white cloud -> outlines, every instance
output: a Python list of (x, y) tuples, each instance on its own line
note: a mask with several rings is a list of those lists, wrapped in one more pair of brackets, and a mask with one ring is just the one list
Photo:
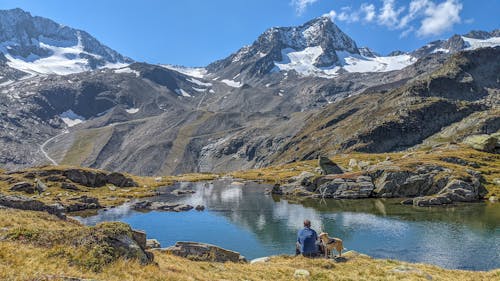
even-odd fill
[(291, 5), (295, 7), (296, 12), (299, 16), (303, 14), (306, 11), (307, 7), (314, 3), (318, 1), (319, 0), (292, 0), (291, 3)]
[(456, 0), (448, 0), (438, 5), (433, 4), (428, 6), (425, 11), (425, 18), (421, 22), (421, 26), (417, 31), (417, 35), (424, 36), (439, 35), (446, 31), (450, 30), (455, 23), (461, 23), (460, 12), (464, 6)]
[(364, 19), (366, 22), (370, 22), (374, 20), (376, 15), (375, 8), (376, 7), (372, 4), (363, 3), (360, 8), (360, 9), (364, 15)]
[[(333, 10), (324, 16), (330, 16), (333, 20), (342, 21), (349, 23), (359, 22), (374, 23), (392, 30), (402, 30), (399, 37), (406, 37), (414, 32), (421, 37), (439, 35), (451, 29), (456, 24), (461, 22), (460, 13), (463, 7), (460, 0), (411, 0), (408, 5), (398, 5), (397, 0), (382, 0), (382, 5), (378, 7), (371, 3), (363, 2), (357, 10), (350, 7), (342, 7), (339, 13)], [(465, 23), (471, 23), (474, 19), (467, 19)], [(293, 2), (300, 2), (296, 0)]]
[(399, 15), (405, 10), (404, 6), (397, 9), (395, 7), (395, 0), (383, 0), (383, 5), (378, 16), (378, 20), (379, 24), (384, 25), (390, 28), (394, 28), (398, 25), (399, 21)]

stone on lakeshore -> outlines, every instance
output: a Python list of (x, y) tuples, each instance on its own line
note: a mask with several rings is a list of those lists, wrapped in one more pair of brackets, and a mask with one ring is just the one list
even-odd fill
[(265, 263), (270, 261), (270, 257), (259, 257), (261, 258), (256, 258), (250, 261), (250, 264), (261, 263)]
[(197, 205), (195, 208), (196, 211), (201, 211), (205, 210), (205, 206), (201, 205)]
[(152, 249), (161, 248), (160, 242), (158, 240), (154, 239), (147, 239), (146, 242), (146, 249)]
[(194, 242), (176, 242), (175, 246), (169, 247), (163, 250), (167, 252), (167, 253), (197, 261), (228, 262), (226, 261), (235, 262), (241, 262), (246, 260), (239, 253), (229, 250), (213, 245), (204, 243)]

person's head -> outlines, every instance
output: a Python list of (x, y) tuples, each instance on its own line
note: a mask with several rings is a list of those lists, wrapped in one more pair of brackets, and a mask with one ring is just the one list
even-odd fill
[(304, 227), (310, 228), (311, 226), (311, 221), (307, 219), (305, 219), (303, 223)]

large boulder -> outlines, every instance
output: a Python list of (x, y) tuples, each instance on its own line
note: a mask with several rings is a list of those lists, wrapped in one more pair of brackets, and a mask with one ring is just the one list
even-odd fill
[(103, 172), (87, 170), (79, 169), (69, 169), (64, 171), (64, 176), (70, 180), (81, 185), (89, 187), (99, 187), (104, 186), (107, 182), (107, 175)]
[(173, 246), (169, 247), (163, 250), (169, 253), (178, 256), (188, 258), (192, 260), (200, 261), (221, 262), (239, 262), (246, 261), (244, 257), (237, 252), (225, 249), (214, 245), (202, 243), (194, 242), (178, 242)]
[(322, 174), (326, 175), (331, 174), (342, 174), (343, 172), (343, 170), (335, 163), (328, 158), (326, 157), (320, 156), (318, 159), (318, 164), (322, 171)]
[(11, 191), (24, 192), (30, 194), (36, 193), (35, 192), (35, 187), (32, 183), (24, 182), (19, 182), (15, 184), (10, 188)]
[(500, 151), (500, 135), (498, 134), (489, 135), (487, 134), (483, 134), (481, 135), (475, 135), (467, 137), (463, 142), (464, 143), (470, 146), (475, 149), (487, 152), (494, 153), (499, 153)]

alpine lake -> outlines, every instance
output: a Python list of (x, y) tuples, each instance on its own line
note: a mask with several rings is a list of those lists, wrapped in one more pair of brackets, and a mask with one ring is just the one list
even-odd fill
[(265, 190), (271, 186), (252, 182), (237, 182), (230, 180), (221, 180), (213, 182), (179, 183), (174, 188), (194, 190), (194, 194), (176, 197), (160, 195), (150, 200), (174, 202), (206, 206), (204, 211), (171, 212), (157, 211), (144, 212), (133, 210), (129, 203), (112, 209), (101, 210), (95, 215), (76, 218), (88, 226), (107, 221), (120, 221), (130, 224), (132, 228), (146, 231), (148, 238), (157, 239), (163, 247), (174, 245), (176, 241), (192, 241), (208, 243), (239, 252), (249, 260), (260, 257), (283, 254), (294, 254), (297, 231), (301, 228), (304, 218), (311, 220), (313, 228), (318, 232), (323, 231), (328, 232), (330, 236), (343, 239), (345, 250), (354, 250), (376, 258), (391, 259), (432, 264), (451, 269), (478, 270), (488, 270), (500, 267), (500, 203), (485, 202), (461, 204), (451, 206), (426, 208), (401, 205), (401, 199), (363, 199), (359, 200), (309, 199), (299, 202), (295, 202), (266, 194)]

